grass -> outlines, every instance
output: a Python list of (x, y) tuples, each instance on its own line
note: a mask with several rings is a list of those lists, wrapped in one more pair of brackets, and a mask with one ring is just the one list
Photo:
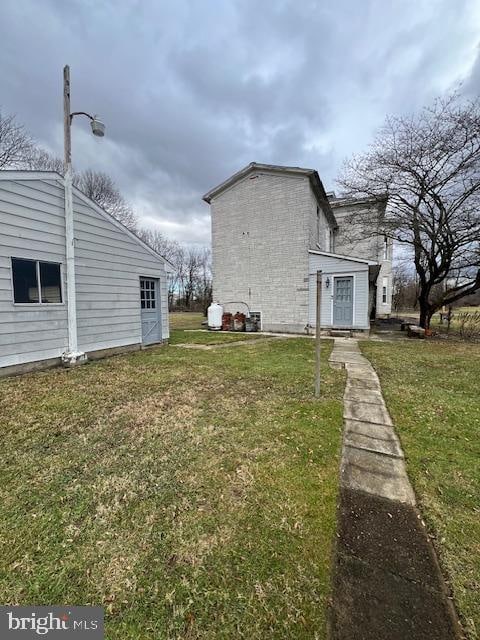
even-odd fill
[[(170, 325), (170, 344), (174, 345), (183, 343), (194, 344), (213, 344), (235, 342), (259, 338), (259, 334), (242, 332), (234, 333), (226, 332), (206, 331), (206, 327), (201, 325), (204, 318), (201, 313), (181, 312), (169, 313)], [(193, 331), (196, 329), (203, 329), (203, 331)]]
[(331, 547), (335, 532), (335, 511), (342, 416), (343, 372), (330, 370), (324, 360), (322, 401), (312, 399), (313, 342), (301, 338), (271, 341), (205, 352), (163, 346), (88, 364), (73, 370), (58, 369), (0, 381), (0, 424), (3, 449), (0, 466), (0, 601), (12, 604), (100, 604), (106, 608), (106, 638), (125, 639), (307, 639), (325, 638), (325, 611), (329, 595)]
[(407, 342), (396, 343), (361, 342), (362, 350), (378, 371), (388, 406), (397, 427), (407, 459), (408, 471), (418, 497), (421, 509), (438, 550), (470, 638), (477, 638), (480, 634), (480, 407), (479, 389), (480, 369), (480, 345), (455, 342), (415, 341)]
[(202, 323), (205, 319), (203, 314), (195, 312), (174, 312), (169, 314), (169, 321), (171, 330), (182, 329), (199, 329), (203, 328)]

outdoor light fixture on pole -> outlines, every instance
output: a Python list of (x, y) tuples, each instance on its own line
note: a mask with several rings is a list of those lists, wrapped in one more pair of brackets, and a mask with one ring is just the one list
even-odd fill
[(68, 351), (61, 356), (65, 365), (73, 365), (86, 360), (86, 354), (78, 351), (77, 330), (75, 272), (73, 204), (73, 181), (71, 155), (71, 124), (74, 116), (83, 115), (89, 118), (93, 134), (100, 137), (104, 137), (105, 125), (95, 117), (85, 112), (70, 112), (70, 70), (67, 64), (63, 71), (64, 121), (64, 178), (65, 202), (66, 261), (67, 293), (68, 327)]

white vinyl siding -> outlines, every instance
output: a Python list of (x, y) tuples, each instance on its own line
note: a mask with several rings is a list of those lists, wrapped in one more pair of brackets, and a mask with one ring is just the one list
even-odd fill
[[(0, 367), (57, 358), (68, 348), (65, 252), (64, 192), (61, 179), (48, 174), (45, 179), (0, 179)], [(74, 196), (74, 221), (78, 340), (79, 348), (86, 352), (141, 343), (140, 301), (139, 276), (159, 278), (162, 326), (161, 340), (168, 338), (167, 284), (164, 263), (121, 227), (76, 192)], [(61, 264), (63, 298), (60, 304), (14, 304), (11, 261), (13, 257)]]
[(166, 276), (164, 268), (157, 259), (132, 238), (101, 215), (77, 196), (74, 196), (74, 207), (76, 246), (77, 321), (79, 349), (86, 351), (96, 348), (106, 348), (129, 344), (141, 343), (140, 285), (139, 276), (160, 278), (161, 294), (162, 339), (168, 338), (168, 318)]
[[(59, 357), (62, 352), (66, 350), (68, 342), (67, 329), (67, 311), (65, 301), (58, 305), (23, 304), (14, 305), (11, 261), (12, 257), (34, 260), (50, 261), (61, 264), (65, 264), (65, 230), (63, 208), (63, 188), (53, 180), (30, 180), (21, 181), (0, 180), (0, 367)], [(67, 290), (63, 281), (63, 291)]]
[[(326, 256), (315, 254), (309, 254), (309, 325), (314, 327), (316, 322), (316, 274), (318, 270), (322, 271), (321, 327), (326, 328), (334, 326), (333, 319), (333, 308), (334, 278), (340, 276), (353, 276), (353, 321), (351, 329), (369, 329), (368, 306), (369, 277), (368, 264), (345, 259), (338, 256)], [(327, 288), (327, 279), (329, 284)]]

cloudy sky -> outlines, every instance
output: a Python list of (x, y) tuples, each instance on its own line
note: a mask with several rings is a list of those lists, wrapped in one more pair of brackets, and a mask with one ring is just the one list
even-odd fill
[(210, 232), (208, 206), (200, 200), (203, 193), (251, 161), (317, 168), (327, 189), (331, 189), (343, 158), (364, 149), (387, 113), (411, 112), (453, 87), (472, 95), (480, 91), (480, 2), (473, 0), (169, 0), (2, 0), (0, 26), (0, 104), (5, 112), (15, 113), (40, 143), (58, 155), (62, 155), (62, 65), (71, 65), (72, 109), (98, 113), (107, 125), (107, 137), (102, 140), (90, 136), (87, 121), (76, 120), (73, 133), (74, 163), (79, 170), (88, 166), (110, 173), (145, 225), (157, 228), (170, 237), (189, 243), (208, 244)]

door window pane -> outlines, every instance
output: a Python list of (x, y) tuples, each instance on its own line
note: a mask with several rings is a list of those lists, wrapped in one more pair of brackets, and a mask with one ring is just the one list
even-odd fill
[(140, 279), (140, 289), (141, 309), (156, 309), (156, 299), (155, 280), (147, 279)]
[(12, 258), (13, 285), (14, 291), (14, 299), (15, 303), (39, 303), (39, 296), (37, 278), (37, 265), (36, 261)]
[(60, 265), (55, 263), (40, 262), (39, 266), (40, 270), (41, 298), (43, 303), (62, 303)]

